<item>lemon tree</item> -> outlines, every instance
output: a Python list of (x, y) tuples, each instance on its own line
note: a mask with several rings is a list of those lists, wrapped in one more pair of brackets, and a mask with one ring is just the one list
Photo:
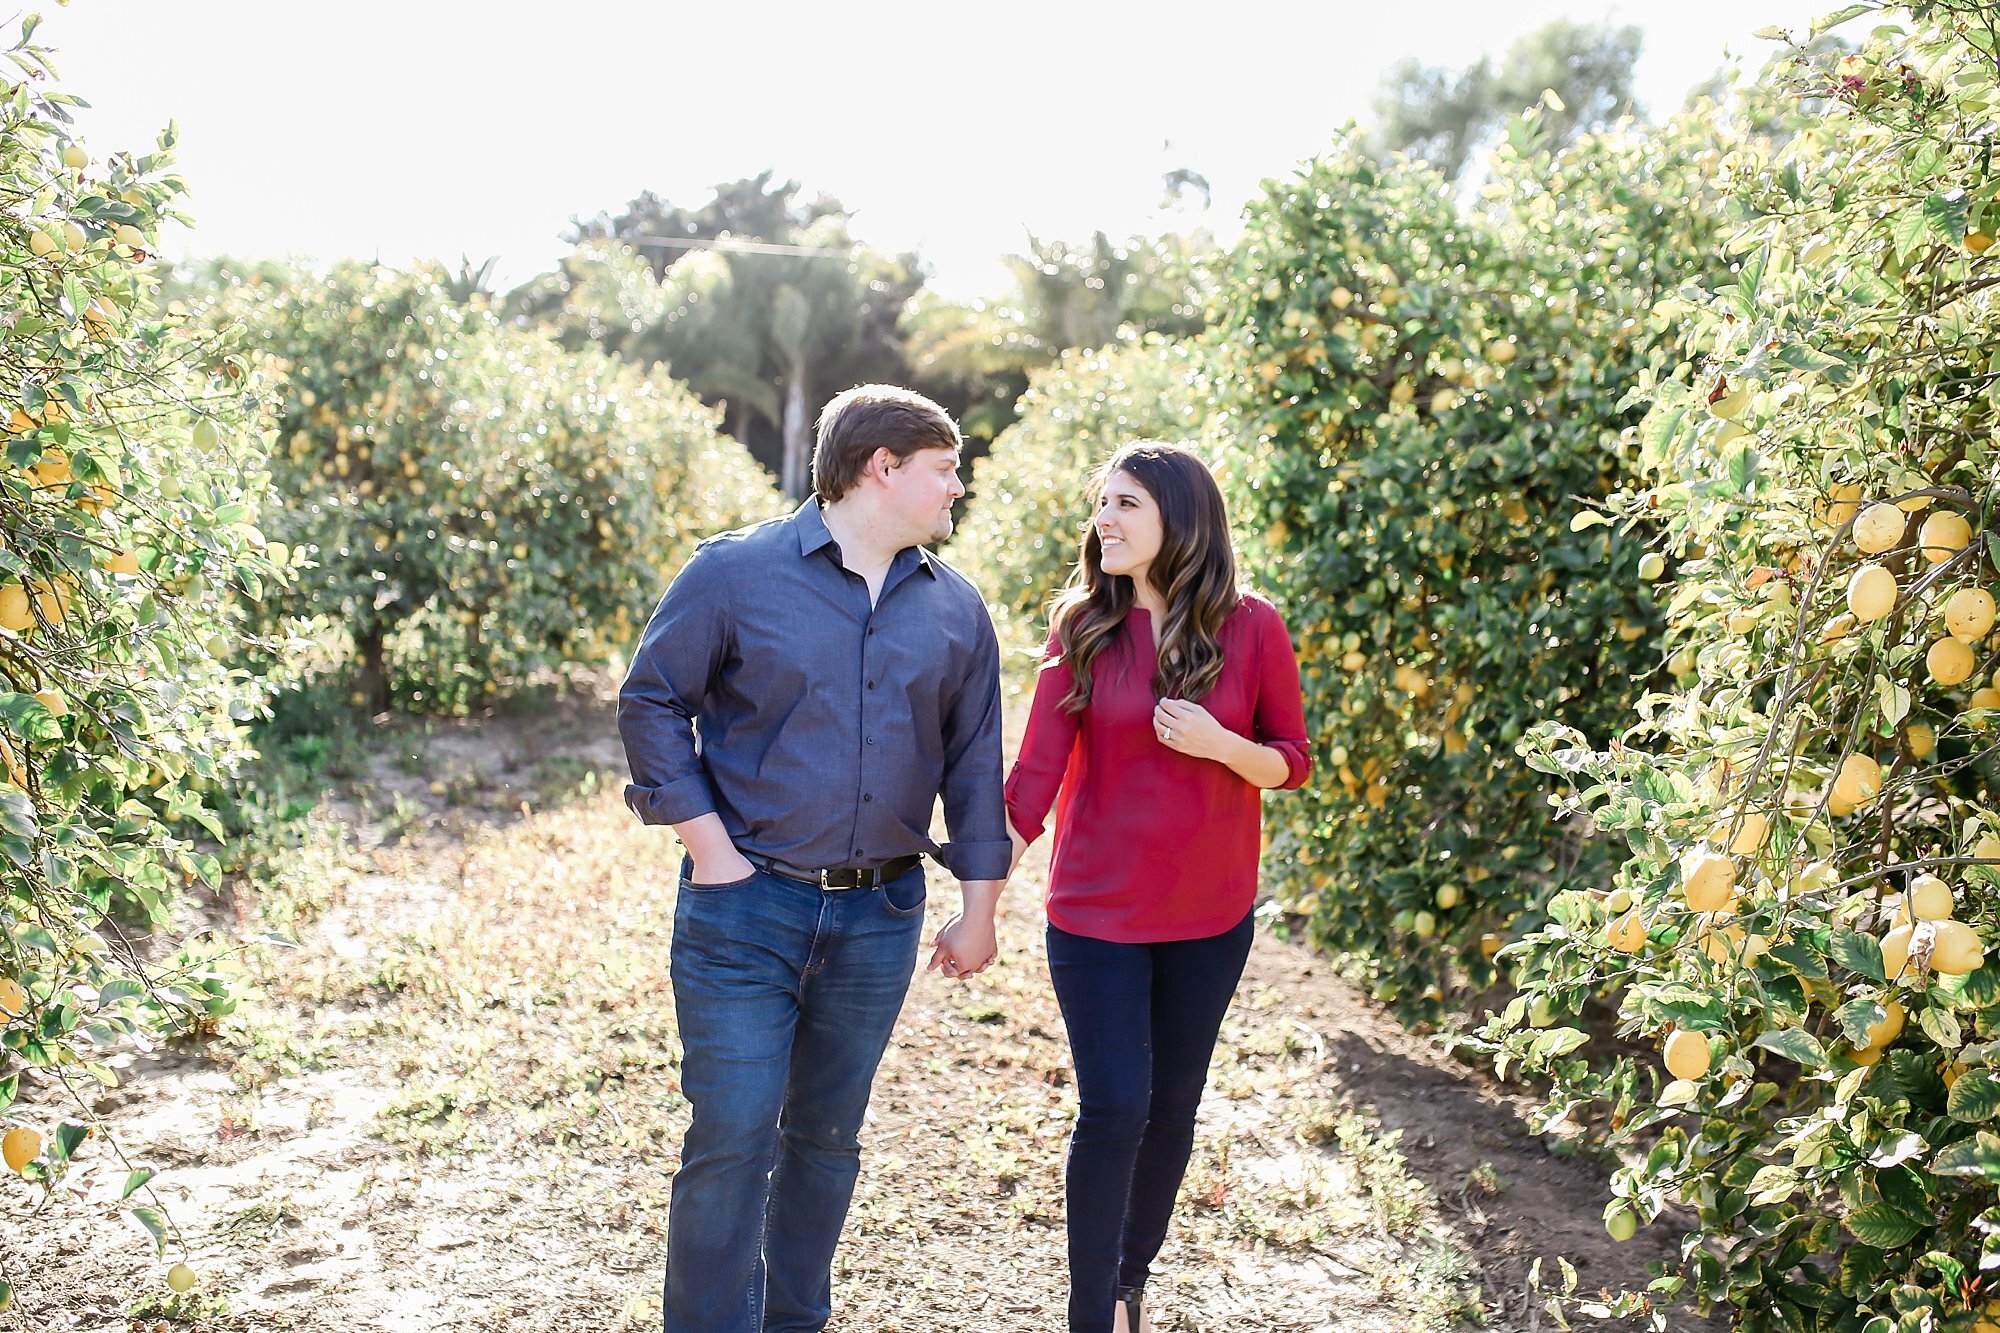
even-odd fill
[[(163, 1035), (206, 1020), (227, 1001), (213, 975), (175, 965), (149, 966), (127, 941), (134, 922), (163, 927), (183, 883), (217, 878), (217, 862), (189, 836), (217, 826), (201, 795), (227, 779), (247, 754), (244, 724), (262, 708), (262, 685), (230, 662), (255, 599), (281, 584), (285, 554), (259, 530), (269, 499), (250, 378), (238, 356), (160, 302), (148, 253), (162, 224), (175, 217), (185, 188), (173, 168), (171, 127), (152, 151), (102, 153), (79, 141), (31, 19), (0, 61), (0, 416), (0, 1159), (0, 1188), (50, 1192), (91, 1138), (90, 1090), (119, 1081), (102, 1054), (132, 1034)], [(166, 1223), (146, 1202), (144, 1170), (124, 1178), (122, 1195), (162, 1238)], [(0, 1305), (11, 1301), (16, 1274), (0, 1274)]]
[(1281, 602), (1297, 640), (1320, 779), (1271, 812), (1267, 879), (1311, 918), (1319, 939), (1357, 959), (1378, 995), (1409, 1015), (1435, 1016), (1454, 984), (1486, 985), (1502, 932), (1555, 888), (1608, 875), (1613, 846), (1558, 829), (1534, 775), (1521, 768), (1511, 748), (1535, 721), (1553, 716), (1585, 729), (1610, 725), (1658, 663), (1655, 598), (1641, 577), (1642, 541), (1611, 525), (1571, 528), (1576, 498), (1609, 495), (1631, 474), (1642, 408), (1624, 401), (1660, 352), (1661, 328), (1648, 313), (1660, 295), (1713, 262), (1710, 175), (1719, 157), (1695, 126), (1594, 135), (1551, 155), (1533, 113), (1516, 124), (1477, 206), (1459, 207), (1447, 182), (1421, 162), (1378, 162), (1347, 138), (1251, 204), (1216, 327), (1235, 439), (1228, 484), (1251, 579)]
[(1019, 403), (1017, 420), (997, 437), (989, 453), (973, 464), (968, 514), (951, 547), (951, 557), (997, 605), (1010, 639), (1039, 646), (1043, 612), (1074, 566), (1082, 533), (1090, 517), (1086, 483), (1093, 470), (1120, 446), (1135, 439), (1158, 438), (1200, 446), (1214, 434), (1208, 351), (1201, 343), (1148, 336), (1098, 349), (1071, 351), (1034, 375)]
[[(1622, 532), (1656, 531), (1652, 560), (1667, 577), (1666, 680), (1621, 723), (1599, 730), (1550, 718), (1523, 745), (1530, 764), (1564, 780), (1560, 804), (1623, 842), (1616, 872), (1555, 899), (1546, 925), (1508, 950), (1525, 990), (1486, 1030), (1490, 1051), (1551, 1078), (1544, 1122), (1592, 1125), (1628, 1152), (1606, 1222), (1622, 1233), (1678, 1204), (1694, 1218), (1680, 1262), (1619, 1308), (1680, 1299), (1730, 1307), (1742, 1329), (1968, 1330), (1993, 1326), (2000, 1243), (2000, 972), (1988, 958), (2000, 895), (2000, 811), (1995, 810), (1995, 502), (2000, 493), (2000, 255), (2000, 180), (1989, 152), (2000, 101), (1992, 7), (1952, 0), (1908, 6), (1856, 4), (1829, 19), (1874, 19), (1831, 75), (1800, 61), (1790, 91), (1824, 112), (1783, 145), (1744, 144), (1721, 163), (1740, 223), (1727, 240), (1733, 273), (1669, 297), (1655, 312), (1678, 326), (1684, 359), (1648, 383), (1640, 475), (1602, 508)], [(1660, 1060), (1596, 1059), (1573, 1015), (1597, 995), (1615, 1002), (1622, 1037), (1658, 1048)]]
[(776, 495), (746, 451), (720, 434), (715, 416), (663, 372), (647, 373), (591, 347), (565, 351), (546, 335), (508, 330), (483, 303), (454, 301), (441, 270), (421, 266), (405, 272), (346, 262), (325, 274), (239, 282), (217, 304), (212, 319), (248, 326), (282, 373), (272, 471), (283, 505), (268, 519), (271, 533), (300, 548), (302, 575), (270, 612), (326, 627), (352, 647), (341, 660), (355, 675), (357, 704), (446, 710), (512, 688), (538, 668), (602, 659), (607, 649), (634, 639), (662, 579), (702, 534), (771, 514)]

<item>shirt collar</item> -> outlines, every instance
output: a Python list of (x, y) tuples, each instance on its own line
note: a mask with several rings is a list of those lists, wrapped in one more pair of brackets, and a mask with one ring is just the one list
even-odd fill
[[(827, 526), (817, 497), (808, 497), (792, 515), (791, 521), (798, 533), (801, 557), (809, 557), (826, 547), (837, 545)], [(926, 547), (916, 546), (899, 553), (891, 567), (893, 572), (896, 564), (903, 562), (909, 550), (915, 550), (918, 566), (935, 579), (936, 574), (931, 553)]]

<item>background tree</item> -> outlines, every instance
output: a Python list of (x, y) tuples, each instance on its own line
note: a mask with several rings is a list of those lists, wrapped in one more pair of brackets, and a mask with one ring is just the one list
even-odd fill
[(1559, 149), (1583, 132), (1606, 125), (1635, 108), (1632, 92), (1633, 72), (1643, 36), (1638, 27), (1603, 28), (1558, 19), (1517, 40), (1497, 67), (1486, 57), (1456, 72), (1408, 58), (1390, 69), (1378, 98), (1373, 146), (1385, 153), (1403, 151), (1426, 160), (1448, 178), (1457, 179), (1510, 118), (1536, 104), (1544, 90), (1555, 90), (1562, 105), (1545, 108), (1544, 119), (1552, 147)]
[(853, 240), (847, 210), (827, 196), (802, 204), (797, 181), (773, 185), (770, 172), (718, 187), (714, 198), (698, 209), (679, 209), (647, 191), (620, 213), (577, 224), (578, 250), (560, 272), (528, 283), (510, 297), (509, 310), (523, 320), (550, 324), (565, 343), (592, 341), (647, 366), (660, 363), (723, 414), (724, 427), (781, 477), (786, 495), (801, 499), (807, 491), (812, 422), (827, 399), (856, 383), (907, 378), (898, 321), (923, 279), (916, 255), (888, 255)]

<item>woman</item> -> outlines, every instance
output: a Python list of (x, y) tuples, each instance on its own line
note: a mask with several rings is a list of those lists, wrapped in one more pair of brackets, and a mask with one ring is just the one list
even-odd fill
[(1016, 857), (1039, 836), (1054, 803), (1056, 829), (1047, 903), (1048, 958), (1072, 1048), (1081, 1105), (1066, 1163), (1072, 1333), (1142, 1333), (1142, 1287), (1162, 1243), (1192, 1147), (1196, 1112), (1219, 1027), (1251, 948), (1263, 788), (1298, 787), (1308, 774), (1300, 678), (1288, 632), (1270, 603), (1239, 590), (1221, 493), (1206, 467), (1185, 448), (1143, 440), (1121, 449), (1094, 478), (1095, 512), (1070, 583), (1057, 601), (1027, 730), (1005, 792)]

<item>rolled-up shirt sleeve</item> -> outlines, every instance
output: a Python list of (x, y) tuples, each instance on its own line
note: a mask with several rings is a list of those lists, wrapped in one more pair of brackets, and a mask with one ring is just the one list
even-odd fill
[(1003, 761), (997, 639), (990, 621), (982, 616), (981, 632), (966, 673), (945, 714), (944, 772), (940, 790), (950, 841), (939, 850), (944, 863), (959, 880), (995, 880), (1007, 877), (1011, 859), (1011, 844), (1006, 833), (1002, 773)]
[(1052, 633), (1046, 644), (1022, 745), (1006, 784), (1006, 809), (1014, 827), (1028, 843), (1036, 840), (1044, 831), (1048, 814), (1057, 797), (1080, 727), (1080, 717), (1061, 706), (1071, 687), (1071, 673), (1060, 658), (1057, 637)]
[(1277, 751), (1287, 762), (1287, 777), (1279, 789), (1299, 789), (1309, 777), (1311, 765), (1303, 712), (1302, 686), (1296, 653), (1287, 628), (1275, 611), (1265, 616), (1259, 654), (1260, 670), (1253, 722), (1254, 740)]
[(695, 721), (727, 655), (729, 630), (726, 581), (711, 550), (701, 547), (676, 577), (650, 619), (618, 697), (618, 725), (632, 779), (625, 789), (626, 803), (644, 824), (677, 824), (716, 811), (715, 798), (696, 745)]

